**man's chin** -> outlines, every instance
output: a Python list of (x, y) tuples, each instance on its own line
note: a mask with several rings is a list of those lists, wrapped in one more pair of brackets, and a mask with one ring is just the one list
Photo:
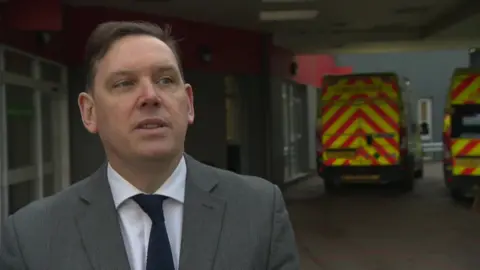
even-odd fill
[(168, 159), (173, 157), (177, 154), (173, 147), (157, 147), (153, 148), (143, 149), (139, 151), (139, 155), (144, 158), (150, 160), (157, 160), (162, 161), (160, 160)]

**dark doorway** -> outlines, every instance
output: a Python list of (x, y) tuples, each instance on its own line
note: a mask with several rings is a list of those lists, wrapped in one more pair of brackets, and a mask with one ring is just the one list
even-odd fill
[(232, 144), (228, 144), (227, 149), (227, 169), (234, 172), (239, 173), (241, 173), (241, 159), (240, 146), (238, 145)]

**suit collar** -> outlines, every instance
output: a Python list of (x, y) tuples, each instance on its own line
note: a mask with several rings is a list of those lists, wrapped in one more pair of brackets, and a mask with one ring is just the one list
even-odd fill
[[(184, 158), (186, 166), (186, 186), (193, 185), (202, 190), (209, 193), (212, 192), (219, 182), (219, 176), (215, 173), (215, 169), (198, 161), (189, 155), (185, 153)], [(113, 200), (112, 194), (107, 174), (108, 163), (106, 161), (96, 172), (86, 179), (85, 188), (80, 191), (80, 198), (87, 203), (92, 203), (98, 200), (111, 199)], [(110, 193), (110, 196), (105, 196), (105, 192)]]
[(198, 161), (189, 155), (185, 154), (185, 159), (187, 167), (187, 185), (194, 185), (206, 192), (210, 193), (216, 187), (219, 182), (219, 176), (215, 173), (215, 169)]
[(112, 195), (107, 179), (106, 172), (107, 164), (105, 163), (91, 176), (87, 179), (83, 190), (81, 190), (80, 197), (83, 202), (76, 215), (76, 224), (82, 239), (83, 244), (92, 264), (92, 268), (96, 270), (107, 269), (129, 270), (130, 268), (126, 251), (123, 242), (118, 215), (116, 211)]
[[(185, 159), (183, 156), (173, 173), (165, 182), (154, 194), (164, 195), (165, 196), (173, 199), (181, 203), (184, 203), (187, 168)], [(132, 197), (143, 192), (134, 186), (120, 175), (108, 163), (107, 171), (107, 175), (109, 186), (110, 186), (116, 208), (118, 209), (123, 202)]]

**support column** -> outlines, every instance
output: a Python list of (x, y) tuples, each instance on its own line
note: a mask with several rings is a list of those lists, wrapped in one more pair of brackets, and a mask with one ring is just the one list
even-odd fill
[(260, 102), (262, 110), (261, 118), (263, 123), (264, 123), (262, 132), (263, 138), (262, 138), (264, 149), (263, 147), (264, 155), (264, 169), (262, 177), (266, 178), (270, 181), (274, 182), (274, 179), (272, 179), (271, 160), (272, 159), (271, 126), (272, 121), (271, 114), (271, 79), (270, 56), (270, 52), (271, 36), (268, 34), (264, 34), (262, 37), (262, 52), (260, 62), (261, 60), (261, 81)]
[(288, 82), (287, 75), (289, 61), (285, 60), (282, 54), (281, 50), (277, 50), (272, 44), (272, 39), (271, 35), (265, 35), (263, 45), (263, 60), (262, 64), (263, 76), (262, 75), (264, 94), (262, 104), (264, 110), (265, 132), (265, 141), (266, 161), (267, 179), (281, 187), (284, 183), (285, 166), (284, 143), (283, 124), (282, 109), (283, 100), (282, 97), (282, 91), (284, 84)]

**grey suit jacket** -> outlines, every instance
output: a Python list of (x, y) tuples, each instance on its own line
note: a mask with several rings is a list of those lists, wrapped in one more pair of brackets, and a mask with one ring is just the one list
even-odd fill
[[(180, 270), (296, 270), (300, 269), (298, 256), (293, 232), (281, 193), (278, 187), (260, 178), (240, 175), (205, 165), (186, 155), (187, 175), (180, 263)], [(106, 164), (86, 179), (51, 197), (34, 202), (9, 217), (3, 229), (0, 251), (0, 270), (126, 270), (130, 268), (121, 233), (119, 221), (106, 175)]]

